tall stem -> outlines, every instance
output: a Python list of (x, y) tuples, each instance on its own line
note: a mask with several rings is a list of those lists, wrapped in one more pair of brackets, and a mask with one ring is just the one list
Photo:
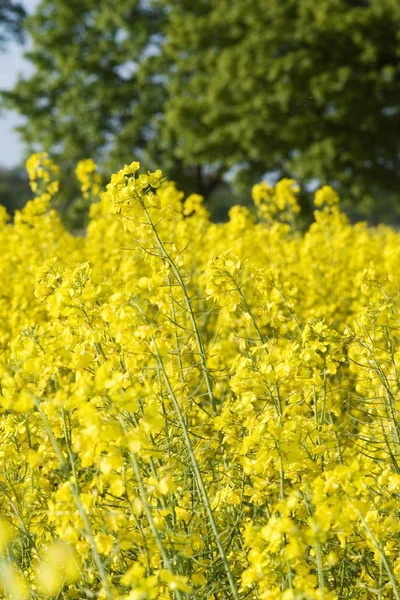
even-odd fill
[(170, 396), (180, 423), (183, 433), (184, 439), (192, 465), (197, 483), (211, 527), (230, 587), (234, 599), (239, 600), (239, 597), (234, 578), (232, 574), (226, 554), (216, 522), (211, 506), (209, 498), (195, 454), (183, 414), (169, 379), (160, 355), (158, 349), (154, 336), (152, 336), (152, 340), (156, 353), (157, 360), (165, 381), (166, 387)]
[(178, 269), (174, 261), (167, 251), (159, 236), (157, 231), (146, 208), (142, 202), (147, 221), (152, 231), (162, 258), (164, 258), (168, 263), (176, 280), (181, 288), (184, 298), (185, 304), (193, 330), (199, 355), (201, 367), (207, 390), (214, 414), (215, 416), (217, 413), (216, 400), (212, 390), (212, 384), (210, 375), (208, 370), (206, 356), (203, 343), (193, 310), (188, 292), (186, 286)]

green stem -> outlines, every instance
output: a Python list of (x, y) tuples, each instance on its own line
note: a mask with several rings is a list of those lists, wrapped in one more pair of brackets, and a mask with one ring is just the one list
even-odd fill
[(394, 574), (388, 560), (364, 518), (359, 510), (356, 509), (360, 519), (364, 527), (374, 546), (379, 554), (388, 576), (393, 589), (394, 595), (396, 600), (400, 600), (400, 594)]
[[(106, 573), (105, 568), (97, 549), (96, 544), (88, 517), (80, 500), (76, 487), (76, 481), (70, 487), (74, 502), (84, 525), (86, 536), (89, 542), (94, 560), (104, 587), (106, 594), (108, 600), (113, 600), (113, 596), (109, 582)], [(44, 424), (47, 433), (59, 462), (61, 468), (64, 473), (67, 480), (70, 480), (70, 473), (68, 465), (63, 456), (61, 450), (52, 430), (49, 422), (41, 407), (40, 402), (36, 400), (35, 404)]]
[[(166, 569), (174, 576), (174, 571), (171, 564), (166, 550), (163, 544), (159, 533), (155, 524), (150, 506), (147, 500), (147, 496), (141, 475), (138, 461), (134, 452), (129, 451), (129, 455), (133, 469), (134, 469), (135, 475), (137, 482), (140, 496), (149, 526), (159, 551)], [(121, 415), (119, 415), (119, 420), (123, 430), (127, 434), (127, 430), (123, 419)], [(183, 595), (179, 590), (175, 590), (175, 594), (178, 600), (183, 600)]]
[(211, 379), (209, 374), (203, 342), (198, 328), (193, 310), (186, 286), (179, 271), (174, 261), (166, 250), (164, 245), (161, 240), (148, 212), (142, 201), (143, 208), (149, 225), (153, 233), (162, 257), (167, 261), (182, 291), (184, 298), (186, 307), (195, 337), (200, 359), (200, 363), (208, 394), (213, 410), (215, 416), (217, 413), (216, 400), (213, 393)]
[(219, 552), (234, 600), (239, 600), (239, 596), (220, 535), (213, 513), (208, 495), (195, 454), (181, 409), (178, 401), (173, 390), (157, 347), (154, 337), (152, 335), (152, 341), (156, 350), (157, 361), (163, 374), (167, 389), (170, 396), (179, 420), (183, 433), (184, 439), (193, 468), (196, 480), (210, 523)]

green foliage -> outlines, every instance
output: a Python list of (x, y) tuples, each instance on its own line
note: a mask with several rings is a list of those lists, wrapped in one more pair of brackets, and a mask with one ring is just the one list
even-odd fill
[(100, 158), (118, 156), (118, 161), (130, 159), (133, 149), (141, 155), (151, 140), (151, 121), (160, 109), (161, 84), (151, 76), (151, 68), (143, 69), (149, 61), (145, 56), (151, 41), (154, 53), (157, 49), (156, 35), (160, 28), (159, 13), (141, 5), (138, 0), (105, 0), (100, 3), (94, 0), (43, 0), (34, 15), (26, 19), (26, 27), (32, 39), (33, 49), (26, 55), (35, 67), (35, 73), (30, 77), (18, 81), (12, 93), (5, 95), (13, 106), (28, 118), (28, 123), (20, 128), (24, 138), (31, 150), (39, 146), (62, 156), (66, 163), (74, 167), (78, 159), (89, 156)]
[(25, 170), (17, 168), (13, 169), (0, 168), (0, 205), (4, 206), (9, 214), (12, 216), (17, 209), (21, 209), (32, 196), (32, 193), (29, 186), (29, 181)]
[(165, 0), (171, 10), (167, 28), (166, 54), (175, 66), (169, 86), (170, 92), (165, 110), (168, 130), (174, 133), (179, 156), (185, 161), (194, 161), (204, 164), (223, 162), (226, 169), (241, 164), (253, 177), (274, 169), (306, 181), (317, 179), (345, 185), (354, 196), (361, 197), (367, 188), (397, 189), (400, 171), (399, 152), (400, 74), (400, 3), (396, 0), (293, 0), (201, 1), (194, 6), (191, 0)]
[(4, 51), (5, 44), (11, 38), (15, 38), (19, 41), (22, 41), (23, 37), (22, 32), (22, 22), (26, 14), (22, 5), (14, 0), (0, 0), (0, 51)]
[(237, 195), (266, 173), (295, 177), (305, 184), (316, 180), (346, 189), (350, 202), (362, 199), (365, 205), (373, 206), (372, 197), (397, 193), (400, 170), (399, 116), (400, 112), (400, 3), (396, 0), (235, 0), (103, 0), (42, 0), (35, 14), (25, 22), (34, 45), (28, 56), (37, 71), (30, 77), (20, 79), (11, 93), (5, 94), (10, 104), (28, 119), (20, 129), (30, 151), (47, 149), (71, 170), (78, 160), (92, 155), (108, 173), (118, 164), (139, 158), (149, 170), (157, 164), (188, 193), (194, 190), (224, 203), (227, 179), (237, 183)]

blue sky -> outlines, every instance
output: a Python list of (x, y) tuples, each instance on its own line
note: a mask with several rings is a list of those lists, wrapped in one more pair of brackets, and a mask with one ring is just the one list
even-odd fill
[[(18, 165), (21, 161), (23, 157), (23, 147), (14, 128), (21, 122), (21, 118), (14, 112), (8, 111), (2, 111), (0, 114), (0, 166), (11, 167)], [(27, 50), (27, 45), (21, 46), (14, 43), (8, 43), (4, 53), (0, 54), (0, 89), (11, 89), (19, 74), (28, 74), (33, 71), (30, 63), (23, 58), (23, 53)], [(23, 4), (28, 12), (32, 12), (40, 0), (23, 0)]]

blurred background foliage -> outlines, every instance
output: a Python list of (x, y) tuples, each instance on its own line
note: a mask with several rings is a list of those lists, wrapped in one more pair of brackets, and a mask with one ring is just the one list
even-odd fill
[[(320, 183), (330, 183), (338, 190), (351, 217), (396, 223), (400, 221), (400, 0), (157, 0), (41, 0), (34, 14), (22, 20), (23, 10), (8, 2), (16, 13), (4, 11), (4, 0), (0, 0), (0, 19), (9, 32), (25, 31), (32, 44), (26, 55), (34, 67), (34, 74), (19, 79), (12, 91), (2, 93), (4, 105), (17, 110), (26, 120), (19, 129), (28, 153), (46, 149), (62, 167), (69, 192), (60, 199), (70, 225), (78, 228), (85, 222), (85, 209), (79, 206), (79, 189), (72, 175), (77, 161), (92, 156), (99, 164), (105, 179), (123, 164), (139, 158), (145, 169), (161, 168), (186, 194), (195, 191), (205, 195), (215, 219), (224, 219), (231, 204), (247, 202), (251, 185), (264, 177), (273, 180), (286, 176), (297, 178), (305, 191), (301, 200), (306, 213), (311, 211), (310, 193)], [(11, 174), (0, 172), (0, 189), (4, 191)], [(17, 17), (7, 21), (7, 14)]]
[(11, 39), (15, 38), (21, 42), (24, 40), (23, 21), (26, 16), (25, 8), (19, 3), (12, 0), (0, 0), (0, 51), (4, 51), (7, 43)]

